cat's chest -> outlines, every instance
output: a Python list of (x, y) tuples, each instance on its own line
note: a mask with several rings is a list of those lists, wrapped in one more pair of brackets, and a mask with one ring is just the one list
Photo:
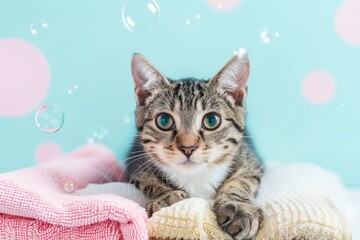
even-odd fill
[(196, 173), (192, 173), (192, 174), (180, 172), (175, 169), (168, 169), (166, 174), (173, 184), (183, 189), (192, 197), (196, 197), (201, 198), (207, 200), (211, 205), (217, 189), (220, 185), (225, 179), (228, 173), (229, 169), (229, 164), (224, 164), (210, 168), (206, 168)]

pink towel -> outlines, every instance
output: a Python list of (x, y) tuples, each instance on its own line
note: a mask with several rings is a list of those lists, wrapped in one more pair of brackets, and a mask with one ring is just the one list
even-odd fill
[[(123, 239), (128, 240), (147, 239), (146, 222), (147, 216), (145, 210), (133, 201), (115, 195), (107, 194), (83, 196), (74, 195), (70, 192), (72, 185), (77, 189), (83, 188), (90, 183), (100, 183), (120, 180), (122, 175), (115, 158), (109, 149), (101, 145), (88, 145), (71, 153), (60, 157), (48, 163), (39, 166), (2, 174), (0, 174), (0, 239), (42, 240), (57, 239), (97, 239)], [(67, 192), (63, 185), (68, 184)]]

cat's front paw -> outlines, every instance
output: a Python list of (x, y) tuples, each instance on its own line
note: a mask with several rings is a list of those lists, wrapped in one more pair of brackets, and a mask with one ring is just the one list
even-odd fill
[(222, 230), (231, 235), (234, 239), (238, 240), (247, 239), (251, 239), (258, 233), (259, 226), (262, 221), (264, 217), (263, 210), (251, 203), (247, 202), (242, 202), (230, 200), (224, 200), (216, 201), (214, 205), (214, 211), (216, 215), (218, 223)]
[(165, 193), (161, 196), (148, 202), (146, 205), (146, 210), (148, 214), (149, 218), (150, 217), (156, 212), (160, 210), (161, 208), (169, 206), (181, 200), (189, 198), (188, 194), (184, 191), (180, 190), (173, 190), (175, 191), (170, 191)]

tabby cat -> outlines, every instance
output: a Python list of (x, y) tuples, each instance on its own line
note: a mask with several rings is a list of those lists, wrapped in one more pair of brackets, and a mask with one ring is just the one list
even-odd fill
[(169, 79), (156, 69), (146, 58), (139, 54), (134, 54), (131, 65), (137, 102), (136, 113), (136, 123), (138, 134), (135, 140), (128, 159), (126, 168), (128, 180), (144, 193), (150, 199), (145, 208), (150, 216), (161, 208), (190, 197), (196, 197), (206, 199), (211, 203), (220, 227), (235, 239), (250, 239), (255, 236), (263, 217), (263, 211), (257, 206), (252, 201), (258, 190), (263, 171), (262, 166), (245, 133), (245, 103), (249, 74), (249, 60), (246, 53), (242, 52), (230, 59), (217, 75), (210, 80), (184, 79), (176, 81)]

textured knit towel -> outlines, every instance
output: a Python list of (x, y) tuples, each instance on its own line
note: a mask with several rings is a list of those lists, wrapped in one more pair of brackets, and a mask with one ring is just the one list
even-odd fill
[(149, 237), (159, 238), (182, 239), (227, 239), (231, 240), (232, 238), (223, 232), (218, 226), (216, 221), (216, 217), (210, 208), (208, 202), (202, 199), (196, 198), (190, 198), (176, 203), (169, 207), (163, 208), (157, 212), (148, 220), (147, 225), (149, 233)]
[[(327, 200), (320, 196), (291, 196), (269, 201), (262, 206), (265, 212), (265, 218), (257, 235), (256, 240), (283, 240), (292, 239), (296, 237), (303, 237), (307, 240), (351, 240), (351, 233), (348, 224), (343, 215)], [(228, 235), (223, 233), (217, 224), (215, 215), (211, 210), (207, 202), (201, 199), (191, 198), (174, 204), (155, 213), (149, 220), (147, 224), (149, 237), (156, 239), (208, 239), (227, 240), (233, 239)]]
[(138, 204), (130, 200), (114, 195), (106, 194), (83, 196), (78, 196), (68, 192), (73, 188), (78, 189), (84, 188), (88, 183), (98, 183), (121, 180), (121, 171), (111, 151), (103, 145), (88, 145), (70, 154), (65, 155), (49, 163), (0, 175), (0, 239), (42, 240), (81, 239), (112, 239), (138, 240), (147, 239), (147, 234), (145, 222), (147, 218), (146, 213)]
[(256, 240), (281, 240), (292, 239), (296, 237), (302, 237), (307, 240), (351, 240), (351, 231), (348, 223), (343, 214), (339, 212), (337, 208), (328, 200), (320, 196), (308, 195), (299, 195), (297, 196), (289, 196), (269, 201), (263, 207), (265, 211), (266, 215), (261, 227), (260, 231), (257, 236)]

